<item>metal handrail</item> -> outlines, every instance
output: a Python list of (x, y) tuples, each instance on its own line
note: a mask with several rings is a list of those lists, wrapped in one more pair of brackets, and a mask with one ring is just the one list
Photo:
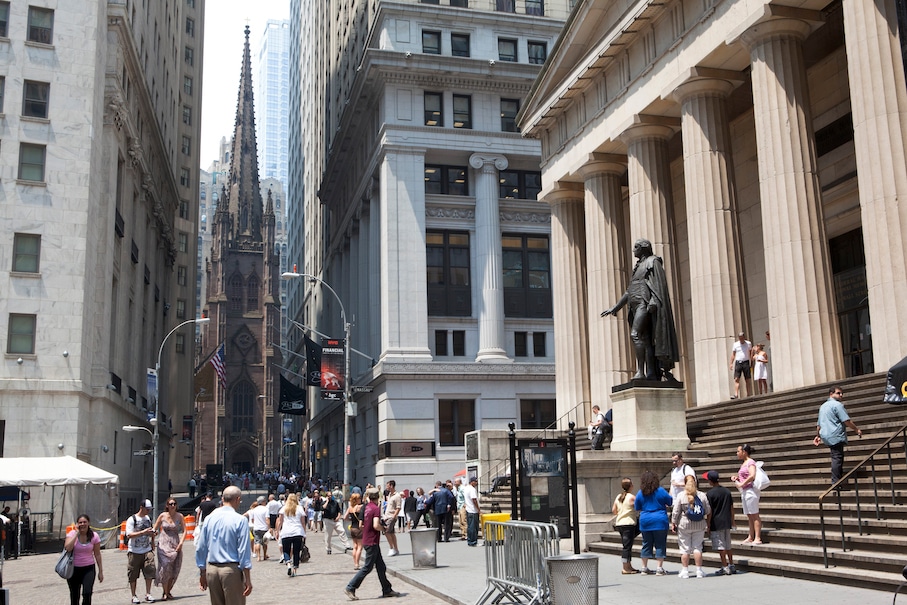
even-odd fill
[(892, 454), (892, 443), (900, 436), (903, 442), (905, 464), (907, 461), (907, 422), (898, 429), (883, 443), (856, 465), (838, 481), (822, 493), (818, 498), (824, 566), (829, 568), (824, 505), (826, 497), (830, 494), (835, 493), (838, 512), (838, 518), (841, 537), (842, 551), (847, 551), (845, 530), (841, 492), (848, 487), (851, 482), (855, 498), (857, 521), (859, 535), (863, 535), (863, 513), (860, 501), (858, 478), (860, 473), (868, 466), (871, 472), (871, 483), (876, 519), (881, 520), (881, 507), (879, 495), (879, 481), (876, 471), (876, 456), (884, 451), (887, 456), (888, 478), (891, 494), (891, 504), (896, 505), (894, 478), (894, 460)]

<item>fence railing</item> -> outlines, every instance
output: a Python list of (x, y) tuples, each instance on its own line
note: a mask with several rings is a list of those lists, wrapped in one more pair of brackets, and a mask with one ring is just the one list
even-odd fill
[[(818, 497), (824, 566), (829, 567), (828, 545), (825, 514), (826, 499), (833, 494), (837, 512), (842, 551), (847, 551), (847, 533), (841, 492), (854, 491), (854, 508), (859, 536), (864, 534), (864, 514), (874, 514), (876, 520), (882, 520), (883, 507), (887, 504), (887, 496), (880, 496), (880, 487), (883, 492), (886, 484), (890, 493), (890, 505), (897, 506), (895, 479), (895, 464), (907, 464), (907, 423), (897, 430), (884, 442), (833, 485)], [(862, 486), (872, 493), (872, 505), (866, 504), (865, 508), (860, 496)], [(876, 469), (881, 466), (881, 471)]]
[(559, 542), (557, 525), (522, 521), (486, 522), (483, 527), (486, 562), (486, 589), (474, 605), (492, 604), (507, 605), (527, 603), (531, 605), (542, 605), (550, 602), (546, 558), (559, 554)]

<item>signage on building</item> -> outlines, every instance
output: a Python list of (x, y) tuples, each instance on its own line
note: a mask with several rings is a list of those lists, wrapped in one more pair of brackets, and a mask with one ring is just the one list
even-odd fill
[(435, 457), (435, 441), (405, 441), (403, 442), (386, 442), (379, 445), (379, 459), (389, 458), (410, 457)]
[(345, 339), (337, 339), (322, 338), (321, 373), (321, 398), (329, 400), (341, 400), (345, 389), (344, 380)]

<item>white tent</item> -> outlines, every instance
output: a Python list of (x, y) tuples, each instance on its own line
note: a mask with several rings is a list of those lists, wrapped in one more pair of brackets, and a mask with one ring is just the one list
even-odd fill
[[(79, 514), (88, 514), (91, 519), (91, 526), (99, 532), (103, 546), (112, 543), (114, 536), (118, 535), (117, 509), (118, 505), (118, 476), (70, 456), (58, 457), (0, 458), (0, 487), (15, 487), (30, 493), (29, 501), (19, 500), (17, 509), (14, 513), (19, 521), (17, 529), (18, 548), (22, 548), (23, 535), (28, 536), (28, 540), (36, 538), (40, 535), (49, 538), (62, 537), (66, 526), (74, 522)], [(56, 498), (57, 487), (62, 487), (62, 498)]]

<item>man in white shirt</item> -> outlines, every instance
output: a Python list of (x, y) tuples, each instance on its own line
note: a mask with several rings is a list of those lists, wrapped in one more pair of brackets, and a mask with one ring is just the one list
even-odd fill
[(730, 360), (730, 368), (734, 373), (734, 394), (730, 399), (737, 399), (739, 396), (739, 389), (741, 376), (744, 380), (746, 385), (746, 391), (748, 396), (752, 395), (751, 378), (752, 352), (752, 343), (745, 339), (745, 333), (741, 331), (738, 335), (738, 340), (733, 344)]
[(479, 527), (480, 511), (477, 488), (477, 476), (471, 476), (467, 485), (462, 487), (464, 498), (464, 506), (466, 511), (467, 523), (467, 545), (473, 547), (477, 546), (478, 531)]
[(671, 487), (670, 492), (673, 499), (678, 495), (684, 492), (686, 477), (691, 476), (695, 477), (696, 473), (692, 467), (684, 462), (682, 454), (676, 452), (672, 457), (673, 468), (671, 472)]
[(155, 600), (150, 594), (152, 582), (156, 576), (156, 564), (153, 550), (155, 533), (149, 514), (153, 503), (146, 499), (141, 502), (138, 512), (127, 519), (126, 526), (126, 536), (129, 541), (127, 551), (127, 575), (132, 595), (132, 603), (137, 604), (142, 602), (136, 594), (137, 581), (140, 573), (144, 575), (146, 590), (144, 601), (151, 602)]
[(269, 516), (268, 509), (264, 496), (259, 496), (255, 507), (248, 510), (246, 514), (252, 526), (252, 531), (254, 538), (254, 543), (253, 550), (257, 550), (257, 560), (261, 561), (269, 559), (267, 555), (268, 542), (270, 538)]
[(397, 518), (402, 507), (402, 499), (400, 494), (396, 492), (394, 479), (386, 483), (386, 488), (388, 492), (385, 511), (382, 518), (385, 523), (384, 529), (389, 548), (388, 553), (389, 557), (399, 555), (396, 532)]

